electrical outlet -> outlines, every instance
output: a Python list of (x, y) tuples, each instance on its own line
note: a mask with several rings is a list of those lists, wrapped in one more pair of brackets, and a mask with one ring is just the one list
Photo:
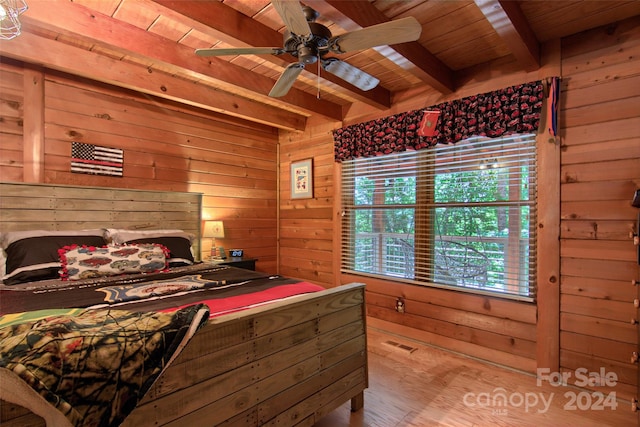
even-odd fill
[(402, 297), (398, 297), (396, 300), (395, 309), (398, 313), (404, 313), (405, 311), (405, 302), (403, 298)]

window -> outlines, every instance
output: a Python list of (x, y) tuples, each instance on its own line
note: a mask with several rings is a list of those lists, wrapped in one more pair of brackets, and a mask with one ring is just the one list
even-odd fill
[(498, 139), (474, 138), (451, 145), (442, 145), (422, 150), (344, 161), (342, 172), (342, 244), (341, 269), (345, 272), (388, 278), (417, 284), (467, 290), (471, 292), (490, 293), (518, 299), (531, 300), (535, 299), (536, 245), (535, 225), (536, 203), (536, 161), (535, 135), (520, 134)]

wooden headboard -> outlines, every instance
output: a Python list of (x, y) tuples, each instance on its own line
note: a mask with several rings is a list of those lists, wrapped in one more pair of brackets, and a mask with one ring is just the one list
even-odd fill
[(102, 228), (120, 228), (136, 230), (153, 229), (181, 229), (196, 236), (193, 246), (194, 255), (199, 261), (201, 252), (200, 248), (202, 193), (150, 191), (142, 190), (22, 183), (0, 183), (0, 232), (20, 230), (72, 230)]

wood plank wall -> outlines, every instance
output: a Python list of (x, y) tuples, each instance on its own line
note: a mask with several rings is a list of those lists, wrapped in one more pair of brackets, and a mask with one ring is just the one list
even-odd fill
[(1, 119), (0, 124), (0, 177), (2, 181), (22, 182), (24, 178), (23, 169), (23, 157), (24, 109), (25, 105), (24, 94), (24, 71), (22, 67), (10, 67), (0, 63), (0, 115)]
[(618, 383), (614, 390), (623, 397), (637, 396), (637, 365), (631, 362), (633, 352), (638, 352), (638, 309), (633, 305), (638, 292), (631, 282), (640, 278), (636, 252), (629, 235), (635, 228), (636, 217), (640, 210), (631, 206), (632, 195), (640, 186), (640, 52), (640, 16), (612, 26), (591, 31), (562, 41), (562, 71), (561, 122), (564, 135), (561, 156), (561, 309), (560, 319), (561, 367), (570, 373), (581, 367), (596, 372), (602, 367), (618, 376)]
[[(244, 248), (246, 256), (258, 258), (257, 269), (277, 273), (276, 247), (277, 211), (277, 155), (278, 133), (273, 128), (162, 100), (114, 87), (55, 72), (40, 71), (16, 62), (4, 60), (0, 64), (0, 182), (41, 182), (59, 184), (203, 193), (203, 218), (224, 220), (225, 238), (216, 240), (219, 246)], [(124, 176), (120, 178), (70, 173), (71, 140), (124, 149)], [(32, 94), (25, 99), (26, 87), (39, 74), (43, 83), (43, 121), (34, 118), (37, 94)], [(44, 137), (43, 163), (38, 165), (38, 146), (32, 137), (22, 136), (28, 123), (30, 128), (42, 129)], [(203, 243), (204, 254), (208, 253), (211, 243), (208, 238)], [(41, 171), (41, 181), (28, 172), (33, 169)]]
[[(352, 275), (340, 274), (339, 179), (339, 165), (333, 162), (333, 141), (331, 130), (340, 126), (340, 124), (310, 122), (305, 133), (286, 133), (280, 138), (281, 190), (280, 216), (281, 220), (280, 256), (282, 274), (314, 281), (325, 279), (331, 286), (357, 281), (367, 283), (367, 311), (372, 325), (491, 361), (531, 372), (536, 369), (536, 308), (533, 304), (475, 295), (464, 295), (450, 291), (408, 285)], [(314, 177), (317, 183), (313, 199), (291, 200), (289, 186), (289, 163), (312, 156), (314, 163)], [(471, 85), (462, 92), (452, 96), (453, 99), (527, 81), (536, 80), (537, 76), (515, 75), (507, 85), (501, 81), (488, 83), (498, 86)], [(402, 111), (422, 107), (426, 103), (421, 99), (412, 99), (396, 108)], [(405, 299), (406, 313), (400, 314), (394, 310), (397, 297)], [(388, 111), (383, 114), (377, 113), (380, 118), (398, 111)], [(368, 116), (357, 117), (354, 122), (367, 120)]]
[[(247, 255), (258, 257), (258, 268), (331, 286), (355, 280), (339, 273), (337, 227), (337, 187), (331, 130), (343, 125), (314, 119), (304, 132), (278, 135), (275, 130), (56, 73), (44, 72), (44, 182), (81, 185), (203, 192), (204, 216), (225, 220), (225, 245), (245, 247)], [(637, 327), (631, 322), (639, 316), (632, 302), (638, 293), (630, 281), (640, 276), (628, 235), (638, 210), (629, 206), (632, 192), (640, 186), (638, 130), (640, 126), (638, 99), (639, 82), (640, 17), (563, 40), (560, 59), (544, 59), (542, 68), (534, 73), (522, 73), (517, 65), (502, 61), (458, 74), (460, 89), (445, 100), (436, 92), (402, 94), (389, 111), (374, 111), (358, 104), (351, 107), (345, 125), (558, 74), (564, 76), (561, 108), (562, 168), (555, 172), (562, 181), (560, 207), (560, 290), (559, 331), (548, 331), (560, 335), (560, 366), (570, 372), (581, 366), (594, 371), (602, 367), (618, 374), (617, 396), (629, 399), (636, 395), (638, 367), (631, 363), (630, 351), (637, 351)], [(367, 301), (371, 324), (489, 361), (534, 373), (538, 362), (540, 341), (537, 316), (554, 312), (538, 312), (534, 305), (359, 278), (367, 283)], [(25, 82), (33, 82), (39, 71), (3, 60), (0, 71), (0, 181), (22, 181), (38, 174), (25, 174), (23, 130), (25, 113), (40, 100), (24, 100)], [(125, 148), (125, 178), (103, 178), (68, 173), (71, 140)], [(289, 163), (309, 158), (314, 159), (314, 198), (290, 200)], [(37, 132), (30, 114), (27, 158), (38, 158)], [(401, 315), (393, 310), (397, 296), (404, 297), (408, 313)], [(280, 265), (276, 260), (276, 247), (279, 241)]]
[[(339, 176), (338, 166), (333, 166), (335, 179), (331, 179), (326, 158), (333, 149), (329, 123), (311, 124), (304, 134), (291, 133), (282, 136), (280, 153), (282, 196), (280, 205), (281, 225), (281, 269), (288, 275), (314, 280), (335, 275), (334, 284), (361, 281), (366, 283), (369, 324), (479, 358), (534, 373), (550, 347), (561, 348), (555, 362), (562, 370), (574, 373), (580, 366), (594, 372), (615, 370), (620, 380), (613, 389), (619, 398), (630, 400), (637, 395), (637, 366), (631, 363), (631, 351), (638, 351), (637, 327), (631, 323), (638, 315), (633, 303), (637, 290), (630, 284), (633, 278), (640, 278), (628, 234), (638, 210), (629, 206), (633, 190), (640, 188), (639, 81), (640, 18), (636, 17), (613, 27), (603, 28), (565, 40), (546, 43), (543, 50), (544, 66), (536, 73), (523, 74), (517, 67), (504, 62), (468, 71), (457, 76), (462, 87), (449, 98), (455, 99), (549, 76), (564, 75), (561, 108), (561, 170), (544, 170), (562, 180), (562, 199), (554, 214), (562, 229), (553, 231), (556, 236), (562, 234), (561, 249), (542, 247), (541, 254), (563, 252), (548, 264), (557, 265), (560, 272), (560, 290), (557, 276), (548, 284), (556, 287), (544, 297), (561, 299), (543, 310), (531, 304), (406, 285), (380, 280), (339, 274), (338, 192)], [(316, 175), (334, 188), (321, 189), (312, 200), (288, 200), (288, 162), (312, 156), (316, 164)], [(433, 93), (409, 94), (389, 111), (375, 113), (355, 104), (343, 126), (435, 104), (444, 100)], [(404, 298), (407, 313), (399, 314), (393, 310), (397, 296)], [(561, 326), (549, 331), (539, 328), (539, 324)], [(541, 343), (549, 334), (556, 343)], [(328, 210), (334, 204), (333, 218)]]
[[(333, 208), (335, 187), (333, 177), (334, 162), (332, 129), (339, 127), (339, 123), (320, 122), (311, 118), (306, 132), (288, 133), (281, 138), (280, 167), (280, 196), (279, 213), (280, 217), (279, 242), (280, 273), (286, 276), (309, 280), (327, 287), (336, 286), (334, 271), (340, 267), (334, 263), (334, 235)], [(313, 179), (314, 183), (313, 198), (305, 199), (291, 199), (291, 190), (290, 167), (292, 162), (308, 159), (313, 159)]]

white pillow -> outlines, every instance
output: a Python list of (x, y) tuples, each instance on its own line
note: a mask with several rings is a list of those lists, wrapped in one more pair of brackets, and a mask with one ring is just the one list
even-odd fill
[(146, 230), (111, 229), (105, 229), (104, 238), (116, 244), (121, 244), (132, 240), (153, 238), (156, 237), (181, 237), (189, 239), (191, 244), (196, 237), (192, 234), (179, 229), (168, 229)]
[(6, 257), (5, 264), (5, 273), (2, 277), (3, 284), (8, 285), (50, 279), (54, 279), (59, 277), (58, 271), (61, 266), (58, 250), (63, 247), (72, 244), (94, 246), (102, 246), (107, 243), (104, 238), (102, 229), (94, 230), (64, 230), (54, 231), (36, 230), (9, 232), (3, 234), (1, 245)]
[(0, 279), (4, 277), (6, 273), (6, 255), (3, 248), (2, 250), (0, 247)]

